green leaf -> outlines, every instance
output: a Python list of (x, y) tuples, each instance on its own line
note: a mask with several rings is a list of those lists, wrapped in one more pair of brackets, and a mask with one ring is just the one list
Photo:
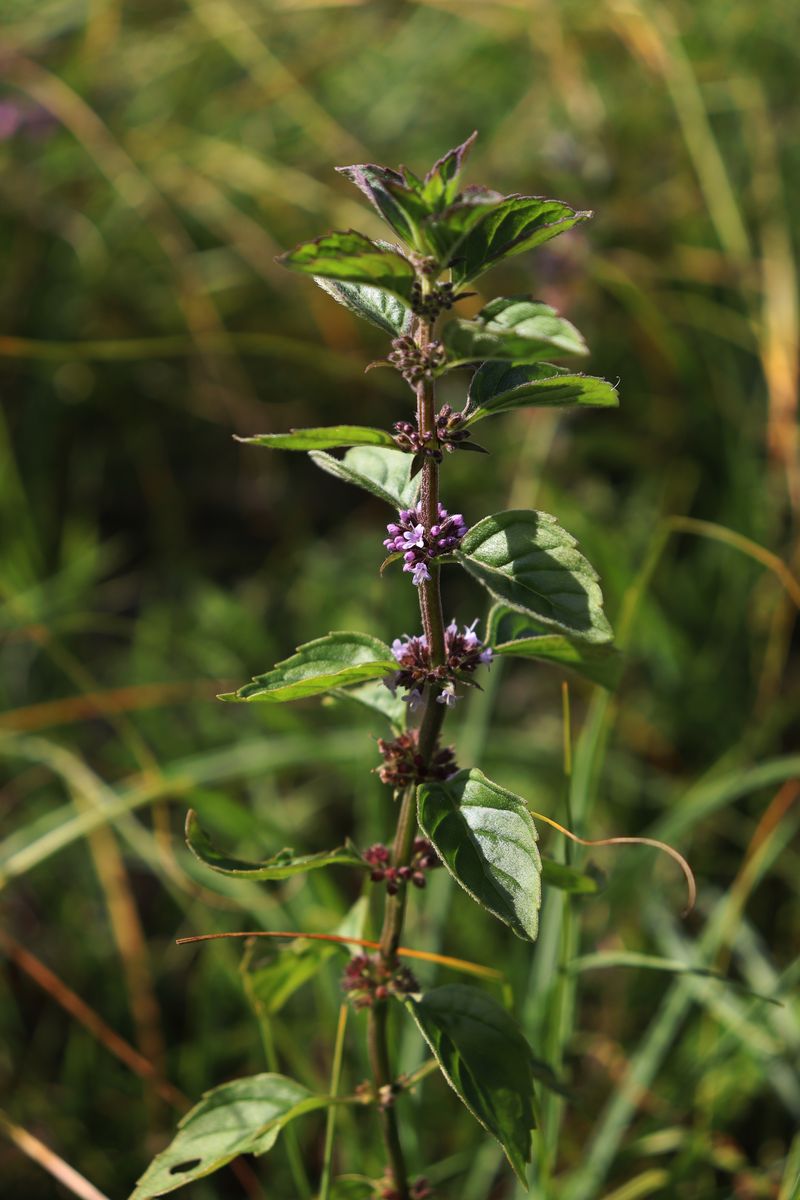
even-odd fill
[(510, 641), (493, 646), (494, 654), (509, 657), (516, 657), (550, 662), (567, 668), (592, 682), (610, 690), (614, 689), (618, 684), (624, 662), (623, 655), (608, 643), (595, 644), (577, 641), (563, 635), (538, 633), (532, 636), (522, 636)]
[(470, 187), (460, 194), (455, 201), (442, 211), (429, 217), (422, 226), (422, 234), (426, 244), (442, 265), (446, 265), (457, 256), (458, 249), (474, 226), (484, 218), (488, 209), (496, 206), (503, 198), (500, 193), (484, 187)]
[(355, 164), (336, 168), (338, 172), (351, 181), (369, 200), (378, 213), (395, 231), (404, 240), (413, 245), (417, 242), (417, 232), (419, 221), (427, 214), (427, 206), (419, 197), (416, 190), (408, 187), (402, 175), (392, 169), (373, 164)]
[(218, 873), (254, 881), (284, 879), (302, 873), (329, 866), (356, 866), (366, 870), (364, 861), (356, 851), (349, 847), (343, 847), (310, 855), (295, 855), (293, 849), (285, 849), (259, 864), (231, 857), (216, 848), (200, 825), (198, 816), (192, 809), (187, 814), (185, 829), (186, 844), (197, 860)]
[(210, 1091), (180, 1121), (177, 1134), (169, 1146), (154, 1159), (139, 1181), (129, 1200), (145, 1200), (168, 1193), (213, 1173), (242, 1153), (260, 1155), (271, 1149), (283, 1128), (292, 1120), (304, 1114), (328, 1106), (329, 1097), (314, 1095), (305, 1087), (282, 1075), (266, 1073), (232, 1081)]
[(418, 999), (410, 996), (404, 1003), (436, 1058), (447, 1081), (474, 1117), (502, 1146), (517, 1177), (525, 1184), (525, 1165), (531, 1159), (531, 1130), (535, 1128), (534, 1107), (534, 1062), (531, 1050), (512, 1016), (494, 1000), (479, 990), (464, 985), (449, 985), (433, 989)]
[(419, 494), (420, 480), (411, 478), (413, 457), (400, 451), (374, 447), (357, 447), (349, 450), (341, 460), (320, 451), (312, 451), (309, 456), (320, 468), (342, 480), (360, 487), (397, 509), (413, 507)]
[(396, 669), (397, 665), (388, 646), (378, 639), (364, 633), (336, 631), (299, 647), (295, 654), (278, 664), (266, 674), (254, 677), (253, 681), (234, 692), (222, 695), (219, 699), (235, 701), (285, 702), (323, 693), (354, 683), (379, 678)]
[(448, 356), (447, 369), (476, 361), (503, 360), (520, 363), (529, 363), (559, 355), (584, 355), (588, 353), (584, 340), (576, 328), (548, 305), (525, 297), (512, 297), (493, 300), (472, 320), (456, 319), (444, 326), (442, 337)]
[(433, 844), (449, 873), (481, 906), (506, 924), (520, 937), (535, 941), (538, 931), (538, 914), (541, 901), (541, 865), (534, 822), (521, 798), (492, 782), (476, 768), (458, 773), (446, 781), (421, 784), (418, 789), (418, 819), (423, 832)]
[(413, 320), (412, 311), (396, 296), (377, 287), (356, 283), (348, 283), (319, 276), (314, 276), (314, 281), (330, 296), (356, 315), (366, 320), (394, 337), (410, 333)]
[(419, 193), (431, 210), (438, 211), (453, 203), (458, 194), (458, 185), (465, 161), (478, 135), (475, 130), (465, 141), (442, 156), (427, 173)]
[(548, 363), (528, 364), (488, 361), (479, 368), (471, 382), (467, 404), (464, 410), (466, 418), (465, 425), (470, 426), (490, 415), (526, 407), (546, 407), (572, 405), (607, 407), (618, 406), (619, 399), (616, 389), (604, 379), (580, 374), (572, 374)]
[(339, 447), (365, 445), (391, 447), (395, 446), (394, 439), (387, 431), (369, 427), (342, 425), (331, 427), (298, 429), (283, 433), (256, 435), (249, 437), (235, 437), (235, 440), (246, 444), (259, 445), (274, 449), (306, 451)]
[(546, 513), (523, 510), (509, 510), (483, 519), (469, 530), (454, 558), (500, 602), (544, 625), (589, 642), (601, 643), (612, 640), (613, 632), (602, 610), (602, 595), (595, 571), (576, 547), (576, 540), (562, 528), (554, 517)]
[[(244, 970), (246, 990), (251, 1003), (258, 1015), (269, 1017), (276, 1015), (299, 989), (317, 974), (324, 964), (332, 958), (361, 953), (360, 947), (298, 937), (281, 946), (270, 960)], [(334, 931), (338, 936), (363, 938), (369, 911), (369, 899), (365, 896), (358, 899)]]
[(546, 858), (542, 858), (542, 882), (544, 886), (551, 886), (572, 894), (596, 894), (602, 890), (603, 884), (603, 875), (593, 867), (584, 872), (565, 864)]
[(341, 699), (354, 702), (371, 711), (382, 715), (399, 733), (405, 729), (408, 707), (402, 698), (394, 694), (381, 682), (369, 682), (360, 686), (347, 689), (337, 689), (331, 692), (331, 697), (337, 701)]
[(303, 243), (279, 257), (277, 261), (288, 268), (316, 277), (332, 278), (347, 283), (366, 284), (389, 291), (404, 301), (409, 301), (415, 274), (413, 264), (397, 250), (381, 246), (354, 230), (334, 232), (309, 242)]
[(578, 212), (565, 203), (541, 197), (511, 195), (487, 212), (458, 248), (458, 258), (453, 260), (453, 280), (456, 286), (461, 286), (507, 258), (538, 246), (590, 217), (590, 212)]

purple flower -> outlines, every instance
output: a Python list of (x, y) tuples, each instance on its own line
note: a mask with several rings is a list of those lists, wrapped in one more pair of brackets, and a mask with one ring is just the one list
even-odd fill
[(457, 548), (468, 529), (461, 514), (450, 515), (442, 505), (438, 504), (437, 521), (427, 532), (422, 521), (422, 509), (420, 503), (413, 509), (400, 510), (397, 521), (387, 524), (388, 535), (383, 544), (390, 553), (402, 553), (404, 560), (403, 571), (412, 574), (412, 582), (417, 587), (431, 578), (428, 565), (433, 558), (450, 552)]
[(412, 637), (406, 634), (392, 642), (391, 650), (399, 669), (384, 679), (385, 685), (395, 694), (398, 686), (409, 693), (405, 698), (413, 712), (422, 703), (424, 687), (431, 685), (442, 689), (436, 700), (451, 708), (459, 697), (454, 690), (457, 682), (473, 686), (465, 676), (472, 675), (479, 665), (489, 665), (493, 657), (492, 648), (483, 646), (475, 630), (477, 619), (469, 626), (465, 626), (461, 633), (454, 620), (445, 628), (445, 662), (438, 666), (433, 666), (426, 636), (422, 634)]

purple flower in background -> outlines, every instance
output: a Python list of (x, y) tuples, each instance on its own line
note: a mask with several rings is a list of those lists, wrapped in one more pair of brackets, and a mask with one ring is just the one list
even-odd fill
[(384, 540), (384, 545), (390, 553), (402, 553), (404, 558), (403, 570), (411, 574), (413, 584), (418, 587), (431, 578), (427, 565), (433, 558), (456, 550), (467, 530), (462, 514), (450, 515), (442, 505), (438, 504), (437, 523), (427, 532), (421, 520), (422, 514), (420, 503), (414, 509), (400, 510), (397, 521), (387, 525), (388, 538)]

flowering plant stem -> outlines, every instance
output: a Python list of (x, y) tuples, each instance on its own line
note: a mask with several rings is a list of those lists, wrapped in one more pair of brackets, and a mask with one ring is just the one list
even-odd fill
[[(501, 1146), (520, 1183), (532, 1158), (537, 1086), (558, 1086), (503, 1003), (479, 989), (455, 983), (425, 990), (401, 959), (435, 960), (496, 979), (496, 970), (401, 946), (410, 890), (426, 886), (426, 872), (441, 865), (479, 908), (529, 944), (537, 938), (542, 882), (587, 894), (597, 882), (566, 864), (543, 863), (528, 803), (473, 767), (461, 770), (440, 737), (446, 713), (475, 682), (474, 673), (502, 656), (549, 661), (608, 688), (614, 685), (618, 664), (596, 574), (566, 530), (548, 513), (514, 510), (485, 516), (471, 527), (439, 502), (440, 465), (451, 452), (487, 452), (472, 440), (472, 426), (489, 416), (529, 406), (616, 405), (616, 390), (607, 382), (543, 360), (588, 353), (580, 333), (548, 305), (525, 296), (493, 299), (473, 319), (453, 318), (437, 329), (438, 318), (471, 293), (458, 290), (501, 261), (547, 241), (589, 217), (558, 200), (502, 194), (480, 186), (461, 190), (460, 177), (475, 135), (434, 164), (424, 178), (367, 163), (343, 168), (401, 242), (373, 241), (354, 230), (330, 233), (282, 255), (283, 265), (312, 277), (328, 295), (393, 338), (384, 364), (396, 369), (414, 394), (415, 420), (398, 420), (391, 430), (349, 424), (259, 435), (244, 441), (274, 449), (308, 452), (318, 467), (392, 505), (384, 567), (398, 560), (418, 592), (422, 631), (387, 643), (369, 633), (337, 630), (315, 640), (222, 700), (278, 704), (327, 694), (357, 700), (391, 725), (392, 735), (376, 741), (384, 762), (377, 773), (399, 806), (391, 845), (347, 846), (305, 855), (285, 850), (258, 864), (217, 851), (192, 812), (187, 822), (187, 844), (212, 871), (254, 881), (278, 880), (331, 866), (360, 870), (385, 890), (379, 943), (362, 937), (367, 905), (352, 911), (340, 933), (310, 933), (309, 939), (359, 945), (345, 967), (341, 986), (356, 1010), (367, 1010), (367, 1047), (372, 1079), (358, 1094), (377, 1111), (386, 1166), (382, 1179), (364, 1181), (369, 1200), (425, 1200), (433, 1195), (428, 1179), (409, 1175), (398, 1120), (409, 1081), (399, 1080), (391, 1055), (390, 1012), (414, 1023), (443, 1075), (471, 1115)], [(274, 1071), (214, 1088), (188, 1115), (172, 1144), (148, 1168), (131, 1200), (148, 1200), (202, 1177), (240, 1153), (264, 1154), (294, 1118), (338, 1102)], [(444, 622), (440, 571), (444, 562), (462, 568), (494, 601), (482, 639), (471, 625)], [(436, 379), (450, 372), (470, 373), (463, 409), (436, 408)], [(341, 1192), (333, 1176), (335, 1121), (329, 1116), (320, 1189), (323, 1200)], [(344, 1024), (340, 1019), (332, 1078), (336, 1092), (343, 1052)], [(345, 448), (341, 459), (325, 452)]]

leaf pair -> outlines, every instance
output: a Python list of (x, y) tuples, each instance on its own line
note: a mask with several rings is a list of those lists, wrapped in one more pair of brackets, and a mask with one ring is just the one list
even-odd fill
[[(544, 1073), (512, 1016), (493, 999), (474, 988), (451, 984), (405, 1000), (404, 1004), (435, 1057), (445, 1077), (470, 1112), (503, 1147), (516, 1174), (525, 1183), (525, 1165), (531, 1158), (531, 1131), (534, 1127), (534, 1083)], [(140, 1179), (129, 1200), (151, 1200), (215, 1172), (241, 1154), (261, 1155), (272, 1149), (282, 1129), (296, 1118), (336, 1103), (330, 1096), (316, 1095), (292, 1079), (272, 1072), (231, 1081), (210, 1091), (182, 1118), (175, 1139), (155, 1158)]]
[(474, 132), (466, 141), (441, 157), (421, 180), (405, 167), (398, 171), (372, 164), (358, 164), (338, 169), (361, 190), (384, 221), (412, 250), (435, 258), (441, 271), (450, 268), (455, 285), (460, 287), (507, 258), (534, 248), (591, 216), (589, 212), (578, 212), (563, 202), (540, 197), (513, 195), (505, 196), (489, 188), (474, 186), (459, 190), (463, 166), (477, 136)]

